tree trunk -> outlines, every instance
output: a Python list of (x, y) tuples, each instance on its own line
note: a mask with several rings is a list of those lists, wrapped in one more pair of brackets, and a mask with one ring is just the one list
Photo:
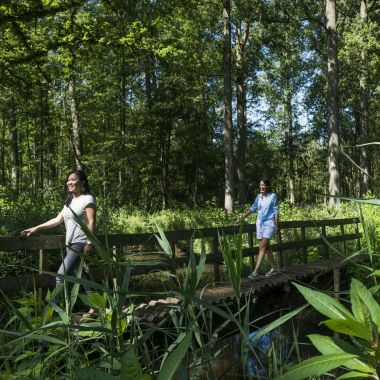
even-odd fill
[[(156, 101), (156, 97), (159, 92), (157, 89), (157, 81), (155, 68), (156, 62), (153, 54), (147, 54), (144, 61), (145, 81), (145, 93), (146, 111), (144, 117), (145, 124), (150, 127), (154, 136), (154, 141), (160, 141), (160, 127), (158, 124), (158, 118), (155, 117), (154, 112), (154, 105)], [(159, 183), (159, 187), (152, 186), (147, 182), (144, 183), (142, 192), (144, 199), (143, 203), (145, 212), (146, 211), (150, 210), (152, 206), (156, 201), (157, 193), (159, 193), (163, 200), (166, 197), (162, 195), (165, 191), (160, 178)], [(147, 162), (150, 167), (148, 176), (151, 178), (157, 178), (157, 162), (161, 156), (161, 150), (156, 154), (152, 154), (153, 151), (149, 154)], [(166, 199), (162, 201), (161, 207), (166, 207)], [(156, 147), (159, 144), (155, 143)], [(156, 132), (157, 128), (159, 132)]]
[(19, 157), (19, 147), (17, 126), (16, 113), (16, 106), (15, 101), (12, 96), (9, 101), (9, 120), (10, 136), (11, 158), (11, 189), (16, 193), (18, 193), (19, 187), (20, 172)]
[(242, 30), (242, 22), (238, 20), (237, 25), (236, 61), (237, 81), (237, 154), (236, 165), (238, 181), (238, 197), (239, 205), (244, 205), (246, 201), (246, 177), (245, 172), (247, 143), (246, 130), (247, 129), (246, 122), (246, 88), (245, 77), (246, 73), (245, 56), (245, 45), (248, 39), (249, 27), (247, 24), (244, 34)]
[(82, 144), (80, 131), (79, 112), (76, 93), (76, 87), (75, 80), (72, 76), (69, 81), (68, 90), (71, 102), (71, 114), (72, 136), (72, 142), (75, 159), (75, 163), (77, 168), (83, 168), (81, 163), (82, 157)]
[(168, 208), (168, 197), (169, 163), (171, 133), (172, 127), (171, 129), (170, 121), (167, 121), (168, 125), (163, 127), (161, 131), (160, 138), (160, 184), (161, 202), (161, 206), (163, 210)]
[(40, 92), (41, 96), (40, 107), (41, 118), (40, 122), (41, 134), (41, 156), (42, 161), (41, 170), (46, 172), (45, 179), (41, 171), (41, 176), (44, 188), (47, 186), (52, 186), (56, 178), (58, 177), (57, 172), (57, 166), (54, 158), (57, 154), (58, 150), (58, 143), (59, 139), (57, 134), (55, 122), (53, 122), (50, 108), (49, 99), (50, 94), (48, 85), (41, 84)]
[(292, 106), (291, 101), (292, 95), (288, 85), (286, 97), (286, 108), (288, 128), (288, 139), (287, 143), (288, 147), (289, 171), (289, 200), (291, 204), (295, 204), (295, 180), (294, 157), (294, 140)]
[[(367, 55), (364, 49), (361, 52), (361, 66), (360, 89), (360, 120), (359, 143), (361, 144), (368, 143), (368, 133), (369, 129), (368, 122), (368, 113), (369, 109), (368, 104), (368, 91), (367, 84), (368, 80), (367, 65)], [(364, 170), (360, 174), (360, 196), (365, 195), (369, 189), (369, 179), (367, 175), (369, 172), (369, 156), (368, 147), (360, 147), (360, 167)], [(368, 13), (366, 0), (361, 0), (360, 13), (361, 20), (364, 24), (368, 22)]]
[[(339, 195), (341, 190), (340, 179), (339, 154), (339, 128), (338, 105), (338, 98), (339, 94), (338, 89), (338, 69), (337, 46), (336, 19), (336, 5), (335, 0), (326, 0), (326, 18), (327, 40), (327, 96), (328, 120), (329, 143), (328, 147), (329, 155), (329, 194), (335, 196)], [(328, 205), (333, 206), (339, 202), (337, 198), (330, 197)]]
[(146, 101), (146, 105), (150, 113), (153, 105), (153, 89), (155, 85), (154, 80), (154, 73), (152, 73), (151, 63), (152, 59), (150, 55), (147, 55), (145, 59), (145, 85)]
[(5, 112), (3, 112), (2, 115), (1, 133), (0, 150), (0, 183), (5, 184), (5, 136), (6, 116)]
[(39, 139), (36, 150), (39, 164), (37, 185), (42, 189), (52, 183), (52, 178), (54, 171), (53, 157), (54, 155), (56, 141), (49, 116), (49, 94), (47, 86), (40, 84), (39, 91), (40, 91), (39, 108)]
[(225, 198), (224, 207), (227, 212), (233, 212), (233, 190), (234, 186), (233, 163), (232, 127), (232, 84), (231, 71), (232, 67), (231, 58), (231, 4), (230, 0), (223, 0), (224, 35), (223, 54), (224, 89), (224, 143), (225, 165)]
[(126, 130), (126, 66), (125, 53), (123, 48), (121, 52), (120, 63), (120, 71), (119, 94), (119, 121), (120, 143), (120, 155), (121, 159), (120, 162), (121, 166), (119, 169), (119, 185), (123, 186), (125, 179), (125, 167), (124, 169), (125, 161), (125, 152)]

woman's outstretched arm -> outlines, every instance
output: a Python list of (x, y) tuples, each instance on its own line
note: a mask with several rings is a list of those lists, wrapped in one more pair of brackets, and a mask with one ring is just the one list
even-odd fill
[(63, 216), (63, 211), (61, 211), (56, 217), (46, 222), (41, 224), (34, 227), (29, 228), (22, 231), (20, 232), (21, 236), (26, 237), (40, 230), (52, 228), (62, 223), (64, 219)]

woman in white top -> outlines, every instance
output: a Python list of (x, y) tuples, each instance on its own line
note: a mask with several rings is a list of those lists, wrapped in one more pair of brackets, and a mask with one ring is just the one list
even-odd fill
[[(21, 236), (29, 236), (37, 231), (54, 227), (64, 222), (66, 229), (66, 249), (67, 253), (57, 273), (62, 274), (72, 275), (80, 263), (80, 257), (78, 253), (84, 252), (87, 256), (92, 253), (92, 247), (91, 242), (75, 219), (73, 212), (79, 217), (92, 233), (95, 233), (96, 215), (96, 203), (95, 199), (90, 193), (90, 187), (86, 175), (82, 170), (78, 169), (69, 173), (66, 184), (67, 185), (68, 193), (63, 209), (56, 217), (44, 223), (22, 231)], [(86, 265), (83, 273), (83, 278), (92, 279)], [(63, 281), (60, 277), (56, 277), (56, 287), (62, 286)], [(55, 301), (60, 301), (58, 297)], [(89, 290), (85, 288), (86, 293)]]

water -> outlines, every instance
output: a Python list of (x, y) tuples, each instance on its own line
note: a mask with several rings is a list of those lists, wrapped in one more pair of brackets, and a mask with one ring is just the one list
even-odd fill
[[(275, 330), (253, 343), (256, 352), (264, 365), (265, 369), (258, 364), (257, 360), (253, 355), (249, 353), (247, 362), (244, 367), (242, 362), (240, 334), (235, 334), (219, 340), (212, 348), (209, 357), (214, 358), (209, 365), (208, 369), (204, 368), (190, 369), (187, 378), (193, 380), (216, 380), (259, 379), (273, 378), (273, 363), (277, 362), (279, 367), (284, 367), (285, 363), (289, 364), (298, 362), (297, 354), (293, 344), (296, 339), (302, 360), (318, 354), (316, 350), (311, 344), (306, 335), (312, 333), (326, 334), (329, 331), (320, 326), (321, 317), (315, 310), (309, 309), (298, 316), (279, 329)], [(249, 335), (252, 339), (259, 329), (253, 329)], [(176, 380), (183, 379), (184, 377), (177, 376)], [(293, 331), (297, 331), (295, 339)]]

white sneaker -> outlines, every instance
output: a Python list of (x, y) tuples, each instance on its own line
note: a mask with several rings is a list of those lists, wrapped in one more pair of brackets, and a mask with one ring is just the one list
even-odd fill
[(258, 276), (258, 273), (254, 271), (254, 272), (251, 273), (248, 277), (252, 279)]
[(266, 274), (267, 278), (268, 277), (276, 273), (276, 269), (275, 268), (271, 268)]

